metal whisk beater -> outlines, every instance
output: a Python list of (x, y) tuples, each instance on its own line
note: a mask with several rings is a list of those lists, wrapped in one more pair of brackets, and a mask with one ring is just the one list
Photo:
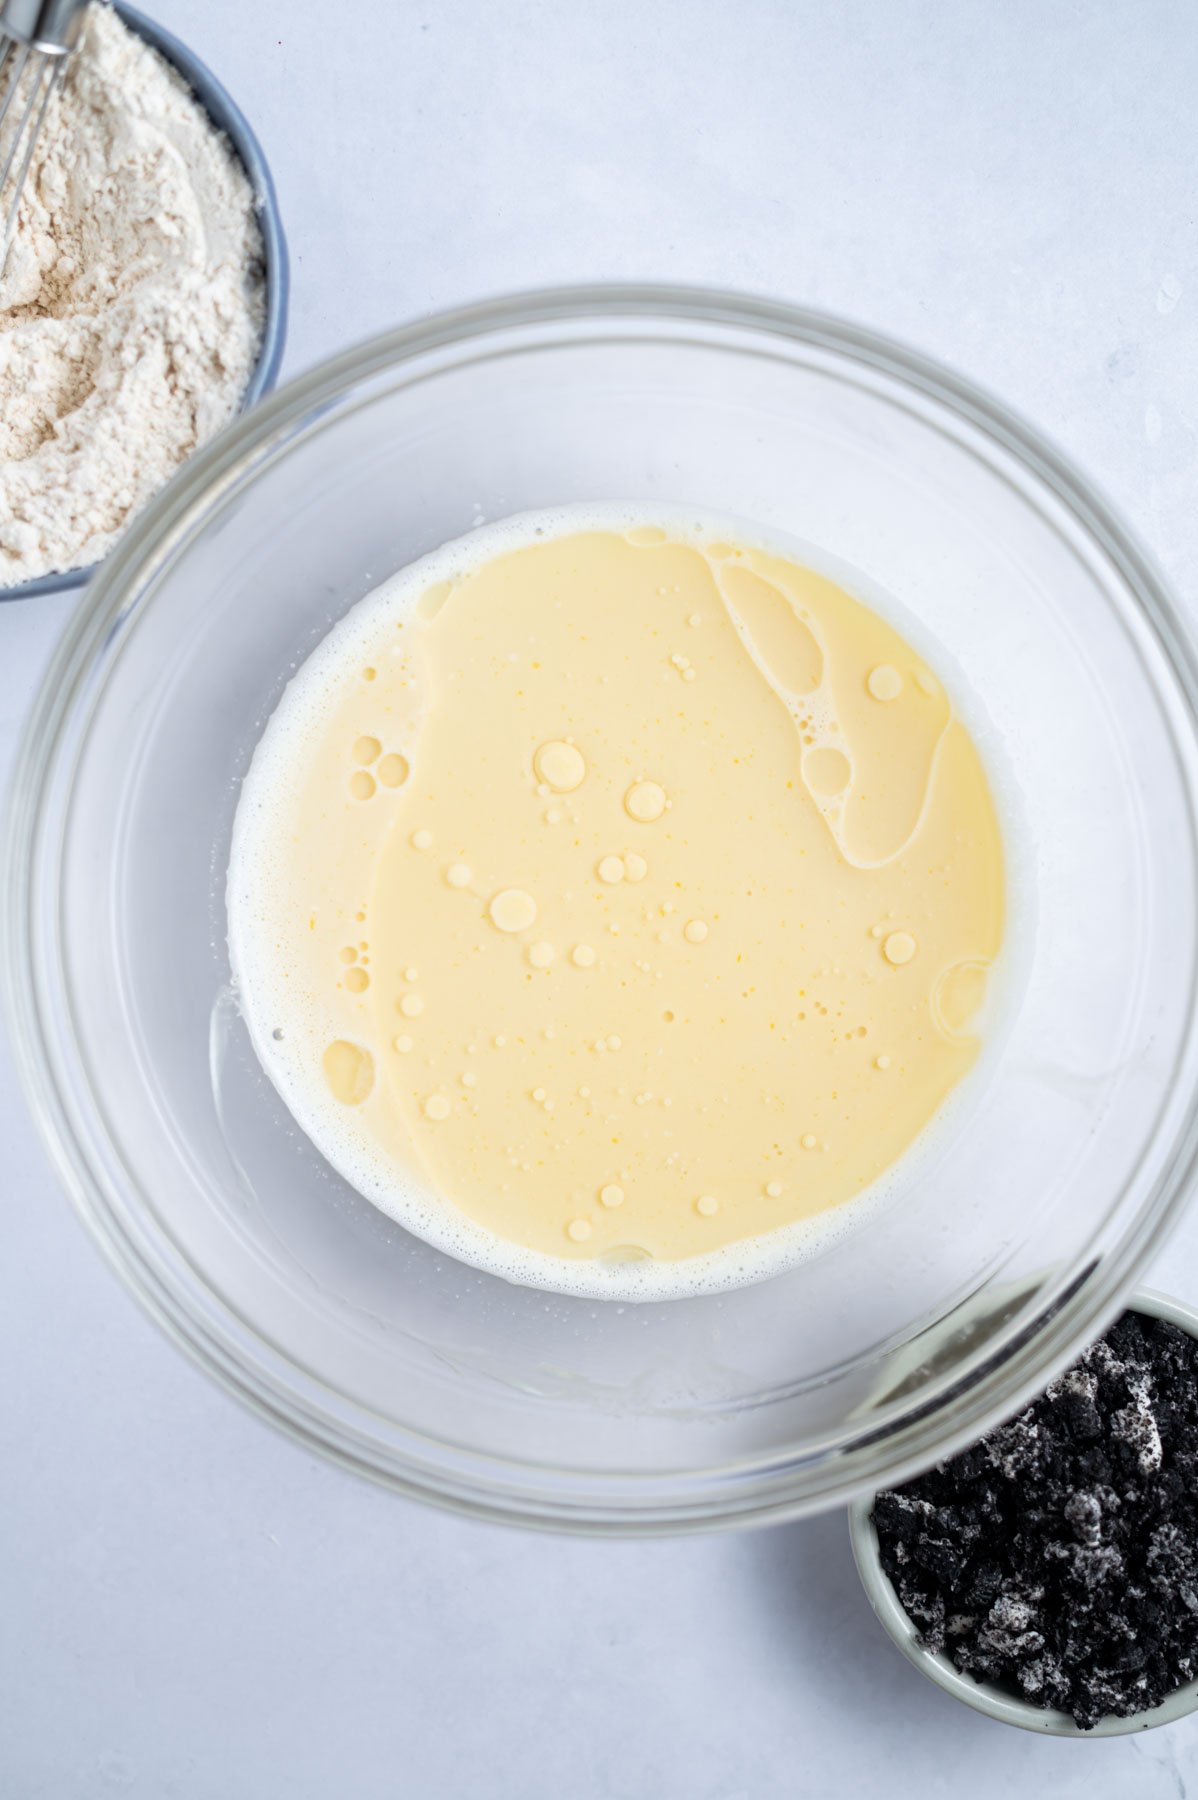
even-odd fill
[(85, 0), (1, 0), (0, 13), (0, 196), (11, 193), (5, 218), (0, 271), (2, 276), (13, 240), (22, 191), (53, 90), (78, 37)]

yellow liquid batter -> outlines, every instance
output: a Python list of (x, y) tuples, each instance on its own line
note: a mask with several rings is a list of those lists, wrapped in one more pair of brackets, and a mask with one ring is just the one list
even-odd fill
[(936, 675), (886, 620), (829, 580), (776, 554), (650, 526), (563, 531), (560, 525), (483, 554), (472, 540), (441, 554), (442, 578), (418, 584), (410, 574), (371, 597), (323, 645), (284, 698), (247, 779), (230, 870), (230, 922), (235, 971), (260, 1056), (310, 1135), (369, 1196), (445, 1248), (523, 1281), (595, 1292), (634, 1292), (647, 1264), (660, 1275), (652, 1291), (684, 1292), (793, 1262), (808, 1223), (869, 1190), (911, 1147), (978, 1056), (977, 1020), (1003, 932), (1004, 870), (995, 808), (977, 750)]

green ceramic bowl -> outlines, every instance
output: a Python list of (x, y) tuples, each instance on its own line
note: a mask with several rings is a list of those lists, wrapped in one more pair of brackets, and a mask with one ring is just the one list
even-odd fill
[[(854, 1501), (849, 1510), (850, 1535), (856, 1564), (872, 1608), (894, 1643), (912, 1665), (947, 1693), (987, 1716), (1032, 1732), (1074, 1738), (1100, 1738), (1133, 1733), (1174, 1722), (1198, 1708), (1198, 1679), (1179, 1688), (1157, 1707), (1125, 1718), (1107, 1716), (1088, 1731), (1083, 1731), (1066, 1712), (1036, 1706), (995, 1685), (980, 1681), (958, 1670), (946, 1654), (929, 1651), (881, 1566), (877, 1534), (871, 1518), (874, 1495)], [(1164, 1319), (1198, 1338), (1198, 1311), (1152, 1290), (1138, 1289), (1127, 1305), (1129, 1310)]]

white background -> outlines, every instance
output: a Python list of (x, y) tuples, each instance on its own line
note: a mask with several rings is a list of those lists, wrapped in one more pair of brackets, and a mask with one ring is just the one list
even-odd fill
[[(847, 1795), (1181, 1799), (1198, 1772), (1198, 1717), (1140, 1738), (1082, 1744), (1036, 1739), (976, 1717), (925, 1683), (884, 1640), (858, 1588), (840, 1515), (747, 1537), (613, 1545), (546, 1539), (466, 1523), (399, 1502), (315, 1461), (241, 1412), (160, 1338), (108, 1273), (53, 1182), (4, 1059), (0, 1073), (0, 1800), (391, 1800), (768, 1800)], [(1064, 445), (1115, 499), (1191, 604), (1198, 604), (1198, 17), (1186, 0), (355, 0), (145, 0), (223, 78), (254, 124), (274, 169), (293, 262), (289, 374), (363, 335), (444, 305), (520, 286), (588, 278), (655, 277), (732, 285), (827, 307), (906, 339), (993, 388)], [(70, 596), (0, 609), (0, 758), (6, 771), (40, 670), (74, 602)], [(1156, 1285), (1198, 1301), (1198, 1217), (1151, 1273)]]

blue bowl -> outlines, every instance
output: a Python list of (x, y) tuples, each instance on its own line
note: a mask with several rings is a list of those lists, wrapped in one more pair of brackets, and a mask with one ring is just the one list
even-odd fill
[[(255, 201), (255, 210), (263, 241), (266, 304), (263, 337), (258, 359), (241, 404), (244, 413), (276, 384), (285, 344), (289, 291), (289, 274), (286, 245), (272, 178), (261, 147), (240, 109), (213, 74), (178, 38), (122, 0), (115, 0), (115, 10), (125, 24), (160, 54), (179, 72), (217, 128), (227, 136), (249, 177)], [(84, 584), (99, 563), (48, 574), (18, 585), (0, 589), (0, 602), (30, 598)]]

